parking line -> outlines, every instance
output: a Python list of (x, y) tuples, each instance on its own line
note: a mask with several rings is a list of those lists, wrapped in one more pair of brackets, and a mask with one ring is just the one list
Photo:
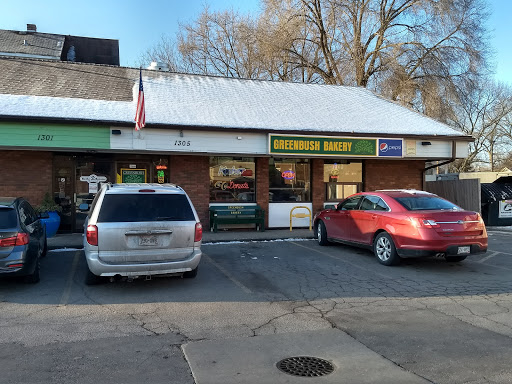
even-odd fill
[(228, 271), (212, 259), (207, 255), (203, 253), (202, 257), (204, 258), (208, 261), (218, 269), (230, 280), (236, 285), (244, 291), (245, 293), (252, 294), (253, 292), (243, 284), (232, 276)]
[(73, 280), (77, 267), (79, 259), (79, 257), (82, 251), (76, 251), (73, 259), (71, 268), (70, 273), (67, 280), (65, 288), (60, 301), (59, 306), (63, 306), (67, 305), (71, 291)]
[(495, 251), (491, 251), (488, 255), (480, 260), (479, 260), (475, 262), (482, 263), (495, 256), (503, 252)]
[[(368, 273), (369, 269), (365, 267), (361, 267), (361, 266), (346, 260), (340, 257), (335, 256), (319, 250), (305, 246), (294, 242), (290, 242), (293, 244), (297, 246), (302, 247), (307, 249), (321, 254), (342, 262), (349, 264), (354, 267), (362, 270)], [(370, 272), (372, 273), (383, 278), (390, 279), (396, 279), (393, 277), (388, 275), (373, 271)]]

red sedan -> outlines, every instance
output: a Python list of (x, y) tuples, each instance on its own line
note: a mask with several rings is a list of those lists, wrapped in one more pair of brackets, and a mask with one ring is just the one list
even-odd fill
[(326, 245), (333, 241), (372, 249), (379, 262), (385, 265), (397, 265), (401, 258), (421, 257), (443, 255), (447, 261), (458, 262), (466, 259), (467, 255), (487, 252), (488, 242), (487, 232), (481, 216), (476, 212), (466, 211), (452, 203), (434, 194), (422, 191), (410, 190), (386, 190), (382, 191), (357, 193), (340, 202), (335, 209), (326, 209), (317, 214), (314, 219), (315, 236), (320, 245)]

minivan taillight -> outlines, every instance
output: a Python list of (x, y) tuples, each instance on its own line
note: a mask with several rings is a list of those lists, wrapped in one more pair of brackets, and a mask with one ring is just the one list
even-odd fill
[(10, 247), (22, 245), (25, 245), (29, 243), (29, 235), (25, 233), (17, 233), (16, 237), (12, 237), (1, 239), (0, 240), (0, 247)]
[(96, 225), (89, 225), (87, 226), (86, 237), (88, 244), (95, 246), (99, 245), (98, 244), (98, 229)]
[(202, 227), (201, 223), (196, 223), (195, 228), (195, 233), (194, 242), (196, 242), (201, 241), (202, 237)]

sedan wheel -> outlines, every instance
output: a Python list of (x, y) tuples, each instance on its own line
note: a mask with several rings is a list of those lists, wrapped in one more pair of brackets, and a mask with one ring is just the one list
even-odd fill
[(326, 230), (325, 225), (322, 221), (319, 221), (317, 227), (317, 240), (319, 245), (324, 246), (329, 244), (330, 243), (327, 239), (327, 234)]
[(400, 258), (397, 253), (394, 243), (390, 235), (385, 232), (381, 232), (376, 238), (374, 242), (374, 253), (378, 260), (381, 264), (389, 266), (398, 264), (400, 262)]

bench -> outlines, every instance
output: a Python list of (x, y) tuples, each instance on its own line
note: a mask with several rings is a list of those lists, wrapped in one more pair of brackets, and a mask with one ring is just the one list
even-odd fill
[(264, 210), (258, 205), (245, 206), (233, 205), (228, 205), (224, 206), (211, 206), (209, 210), (210, 214), (210, 231), (217, 232), (218, 224), (249, 224), (253, 223), (256, 224), (256, 228), (261, 231), (265, 231), (265, 219)]

